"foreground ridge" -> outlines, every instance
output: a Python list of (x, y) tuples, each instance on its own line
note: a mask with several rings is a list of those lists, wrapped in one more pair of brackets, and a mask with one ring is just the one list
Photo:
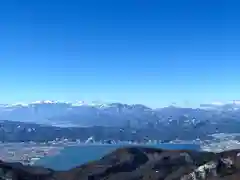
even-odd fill
[(67, 171), (56, 171), (42, 167), (34, 166), (26, 166), (19, 163), (9, 163), (0, 161), (0, 179), (3, 180), (77, 180), (153, 180), (240, 180), (240, 150), (234, 150), (218, 153), (193, 151), (187, 150), (166, 150), (142, 147), (130, 147), (128, 148), (121, 148), (111, 153), (96, 161), (85, 164)]

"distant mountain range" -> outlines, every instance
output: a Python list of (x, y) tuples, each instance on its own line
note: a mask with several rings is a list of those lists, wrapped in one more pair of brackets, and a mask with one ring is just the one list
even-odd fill
[(178, 139), (184, 140), (205, 139), (211, 139), (210, 134), (219, 133), (239, 133), (240, 127), (240, 107), (239, 103), (218, 104), (207, 104), (201, 105), (201, 108), (184, 108), (171, 106), (163, 108), (153, 109), (140, 104), (131, 105), (119, 103), (102, 104), (96, 103), (91, 104), (79, 103), (56, 102), (50, 101), (39, 101), (28, 104), (18, 104), (12, 105), (2, 104), (0, 107), (0, 141), (44, 141), (53, 140), (57, 138), (80, 139), (85, 140), (92, 136), (97, 140), (105, 140), (109, 139), (118, 140), (125, 140), (144, 141), (149, 139), (166, 141)]
[(104, 104), (93, 104), (73, 103), (62, 102), (44, 101), (39, 101), (29, 104), (1, 105), (0, 110), (0, 119), (7, 120), (19, 121), (28, 122), (35, 122), (43, 124), (74, 126), (119, 126), (126, 125), (126, 123), (140, 120), (142, 118), (154, 117), (156, 120), (156, 114), (152, 109), (142, 105), (130, 105), (118, 103)]
[(16, 104), (12, 105), (4, 104), (0, 105), (0, 120), (5, 120), (37, 123), (41, 124), (70, 127), (71, 126), (83, 127), (96, 126), (119, 127), (132, 127), (136, 128), (149, 127), (153, 127), (157, 128), (163, 124), (168, 124), (179, 123), (187, 125), (196, 125), (206, 122), (216, 123), (220, 120), (236, 121), (240, 120), (240, 103), (237, 101), (225, 104), (216, 103), (210, 104), (201, 104), (199, 108), (184, 108), (171, 106), (163, 108), (153, 109), (140, 104), (135, 104), (131, 105), (119, 103), (111, 103), (107, 104), (96, 103), (86, 104), (82, 102), (73, 103), (53, 101), (38, 101), (27, 104)]

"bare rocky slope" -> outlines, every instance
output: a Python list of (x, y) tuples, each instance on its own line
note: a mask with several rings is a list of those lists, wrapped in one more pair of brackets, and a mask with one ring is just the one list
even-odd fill
[(182, 150), (165, 150), (141, 147), (130, 147), (128, 148), (121, 148), (111, 153), (96, 161), (62, 172), (40, 167), (23, 166), (21, 163), (14, 163), (0, 162), (0, 179), (9, 180), (240, 180), (240, 150), (234, 150), (217, 153)]

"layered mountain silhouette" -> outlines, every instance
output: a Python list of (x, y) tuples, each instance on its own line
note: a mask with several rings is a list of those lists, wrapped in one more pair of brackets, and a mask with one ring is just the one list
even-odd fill
[(219, 153), (203, 152), (183, 150), (166, 150), (141, 147), (130, 147), (128, 148), (121, 148), (97, 160), (66, 171), (56, 171), (42, 167), (26, 166), (19, 163), (14, 163), (0, 162), (0, 179), (9, 180), (89, 180), (167, 180), (240, 180), (240, 150), (227, 151)]
[(211, 139), (210, 134), (219, 133), (238, 133), (240, 128), (240, 115), (239, 104), (214, 105), (207, 108), (184, 108), (172, 106), (157, 109), (153, 109), (139, 104), (131, 105), (118, 103), (104, 104), (93, 104), (89, 105), (83, 104), (74, 104), (63, 102), (42, 101), (29, 104), (7, 105), (0, 105), (0, 141), (12, 141), (16, 142), (23, 141), (45, 141), (54, 140), (58, 138), (78, 139), (85, 140), (92, 135), (97, 140), (105, 140), (109, 139), (118, 140), (128, 140), (141, 141), (149, 139), (154, 140), (161, 140), (166, 141), (178, 139), (185, 140), (193, 140), (198, 138), (203, 139)]
[(240, 119), (240, 105), (235, 103), (222, 105), (202, 104), (203, 108), (184, 108), (171, 106), (164, 108), (153, 109), (140, 104), (131, 104), (133, 105), (119, 103), (99, 104), (86, 104), (48, 101), (38, 101), (30, 104), (2, 105), (0, 107), (0, 120), (6, 120), (28, 122), (60, 126), (82, 126), (80, 127), (99, 126), (118, 127), (127, 125), (135, 127), (142, 127), (150, 125), (157, 126), (163, 122), (170, 123), (175, 120), (189, 124), (196, 124), (200, 122), (208, 120), (214, 123), (216, 120), (229, 119)]

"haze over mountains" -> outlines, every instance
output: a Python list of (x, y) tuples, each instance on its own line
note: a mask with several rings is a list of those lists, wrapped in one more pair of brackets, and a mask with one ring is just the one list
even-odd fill
[(12, 105), (1, 105), (0, 110), (0, 139), (6, 141), (27, 141), (31, 140), (38, 141), (53, 140), (57, 138), (82, 139), (86, 139), (92, 135), (98, 140), (114, 139), (115, 140), (137, 140), (141, 141), (145, 139), (166, 140), (183, 139), (181, 140), (210, 139), (209, 135), (216, 133), (238, 133), (240, 128), (240, 104), (235, 102), (226, 104), (216, 105), (212, 104), (206, 105), (200, 105), (205, 108), (184, 108), (171, 106), (163, 108), (153, 109), (140, 104), (131, 105), (119, 103), (101, 104), (88, 104), (45, 101), (34, 102), (36, 103)]
[(131, 105), (119, 103), (99, 104), (96, 103), (86, 104), (82, 102), (75, 103), (51, 101), (38, 101), (27, 104), (16, 104), (12, 105), (4, 104), (0, 105), (0, 119), (2, 120), (19, 121), (61, 126), (79, 126), (83, 127), (90, 126), (127, 126), (140, 127), (148, 125), (156, 126), (160, 123), (166, 122), (171, 122), (174, 120), (181, 121), (181, 123), (197, 124), (197, 123), (209, 120), (213, 122), (227, 118), (233, 120), (238, 120), (240, 117), (240, 103), (237, 101), (230, 102), (225, 104), (223, 103), (200, 104), (200, 108), (184, 108), (172, 106), (163, 108), (153, 109), (140, 104), (135, 104)]

